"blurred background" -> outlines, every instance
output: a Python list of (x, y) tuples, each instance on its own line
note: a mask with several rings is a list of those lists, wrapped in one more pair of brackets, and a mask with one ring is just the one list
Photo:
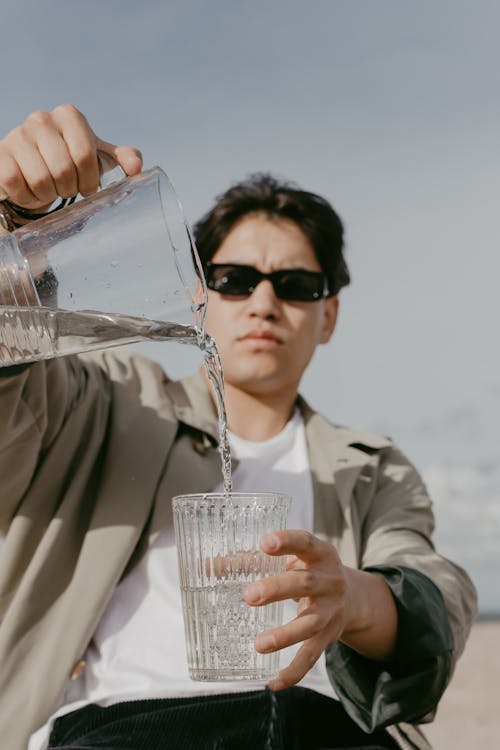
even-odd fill
[[(341, 314), (335, 339), (318, 353), (305, 380), (302, 394), (332, 420), (391, 435), (422, 472), (434, 499), (440, 550), (467, 568), (478, 587), (482, 617), (499, 614), (500, 510), (500, 360), (498, 340), (500, 257), (498, 251), (500, 92), (500, 4), (494, 0), (309, 0), (254, 0), (250, 3), (227, 0), (85, 0), (2, 0), (2, 97), (0, 131), (3, 135), (37, 108), (48, 110), (69, 100), (83, 111), (101, 138), (142, 148), (146, 166), (159, 164), (169, 173), (192, 223), (210, 207), (216, 195), (253, 171), (272, 171), (330, 199), (345, 223), (352, 284), (341, 295)], [(141, 349), (162, 362), (172, 376), (184, 375), (200, 364), (199, 352), (171, 344), (146, 344)]]

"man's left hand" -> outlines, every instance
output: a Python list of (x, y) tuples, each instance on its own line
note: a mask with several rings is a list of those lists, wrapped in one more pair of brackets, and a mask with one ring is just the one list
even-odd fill
[(378, 575), (348, 568), (343, 565), (334, 546), (301, 529), (268, 533), (261, 540), (261, 549), (269, 555), (289, 555), (285, 573), (251, 583), (244, 592), (244, 601), (253, 606), (260, 606), (275, 601), (292, 599), (298, 602), (297, 617), (283, 626), (258, 634), (255, 643), (256, 651), (268, 653), (302, 642), (294, 659), (268, 686), (273, 690), (280, 690), (298, 683), (312, 667), (327, 647), (340, 639), (375, 659), (388, 657), (395, 642), (397, 623), (397, 613), (389, 590), (383, 579)]

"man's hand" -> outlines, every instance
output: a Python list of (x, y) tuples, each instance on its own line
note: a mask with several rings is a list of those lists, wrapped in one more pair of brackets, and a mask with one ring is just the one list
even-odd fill
[(392, 594), (381, 576), (349, 568), (343, 565), (335, 548), (331, 545), (304, 531), (289, 530), (268, 534), (261, 539), (261, 549), (269, 555), (289, 555), (286, 572), (280, 575), (263, 579), (247, 587), (244, 594), (245, 601), (250, 605), (257, 606), (280, 600), (293, 599), (298, 602), (297, 618), (285, 625), (258, 635), (256, 639), (256, 650), (262, 653), (276, 651), (300, 642), (301, 646), (292, 662), (268, 686), (274, 691), (292, 686), (301, 680), (312, 667), (328, 646), (340, 640), (369, 658), (384, 659), (389, 657), (394, 647), (397, 629), (397, 613)]
[(139, 150), (125, 146), (116, 146), (98, 138), (81, 112), (68, 103), (57, 107), (51, 112), (37, 111), (29, 115), (24, 123), (15, 128), (0, 141), (0, 200), (8, 199), (19, 206), (36, 211), (45, 210), (59, 197), (69, 198), (79, 194), (87, 196), (97, 191), (100, 179), (99, 152), (109, 155), (129, 176), (141, 172), (142, 158)]

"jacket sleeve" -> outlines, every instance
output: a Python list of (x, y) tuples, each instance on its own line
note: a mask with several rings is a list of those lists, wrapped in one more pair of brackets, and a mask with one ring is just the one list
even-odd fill
[(2, 490), (0, 498), (0, 534), (6, 533), (14, 516), (19, 513), (32, 485), (44, 483), (47, 489), (45, 495), (56, 502), (61, 489), (78, 466), (78, 444), (88, 433), (93, 419), (105, 424), (108, 408), (107, 386), (101, 370), (84, 365), (77, 357), (66, 357), (24, 366), (2, 368), (0, 380), (0, 475), (2, 479)]
[(463, 649), (476, 612), (476, 595), (474, 587), (465, 571), (436, 552), (431, 539), (434, 521), (430, 499), (418, 472), (398, 450), (392, 448), (382, 450), (372, 465), (371, 482), (365, 477), (355, 490), (359, 517), (354, 520), (362, 527), (361, 568), (383, 575), (392, 593), (398, 610), (398, 636), (396, 650), (390, 662), (369, 661), (341, 643), (336, 643), (326, 651), (327, 665), (331, 680), (348, 713), (367, 731), (398, 722), (422, 722), (432, 720), (439, 700), (451, 677), (457, 659)]
[(398, 613), (398, 636), (395, 652), (390, 662), (377, 662), (368, 660), (340, 642), (336, 643), (326, 651), (326, 662), (332, 684), (350, 716), (367, 732), (399, 722), (419, 723), (433, 720), (435, 709), (451, 675), (453, 658), (453, 638), (442, 596), (431, 580), (414, 569), (400, 568), (371, 568), (384, 577), (394, 597)]

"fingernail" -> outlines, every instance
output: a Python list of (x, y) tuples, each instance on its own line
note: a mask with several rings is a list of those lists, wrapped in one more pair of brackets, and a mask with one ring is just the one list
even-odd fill
[(257, 636), (256, 640), (256, 644), (260, 650), (265, 651), (275, 648), (276, 644), (275, 638), (271, 635), (267, 634), (268, 635), (261, 635)]
[(245, 591), (245, 599), (250, 602), (258, 602), (263, 596), (263, 589), (262, 585), (257, 583), (253, 583), (248, 586)]
[(271, 550), (277, 550), (279, 546), (279, 538), (274, 534), (267, 534), (262, 537), (262, 541), (267, 548)]

